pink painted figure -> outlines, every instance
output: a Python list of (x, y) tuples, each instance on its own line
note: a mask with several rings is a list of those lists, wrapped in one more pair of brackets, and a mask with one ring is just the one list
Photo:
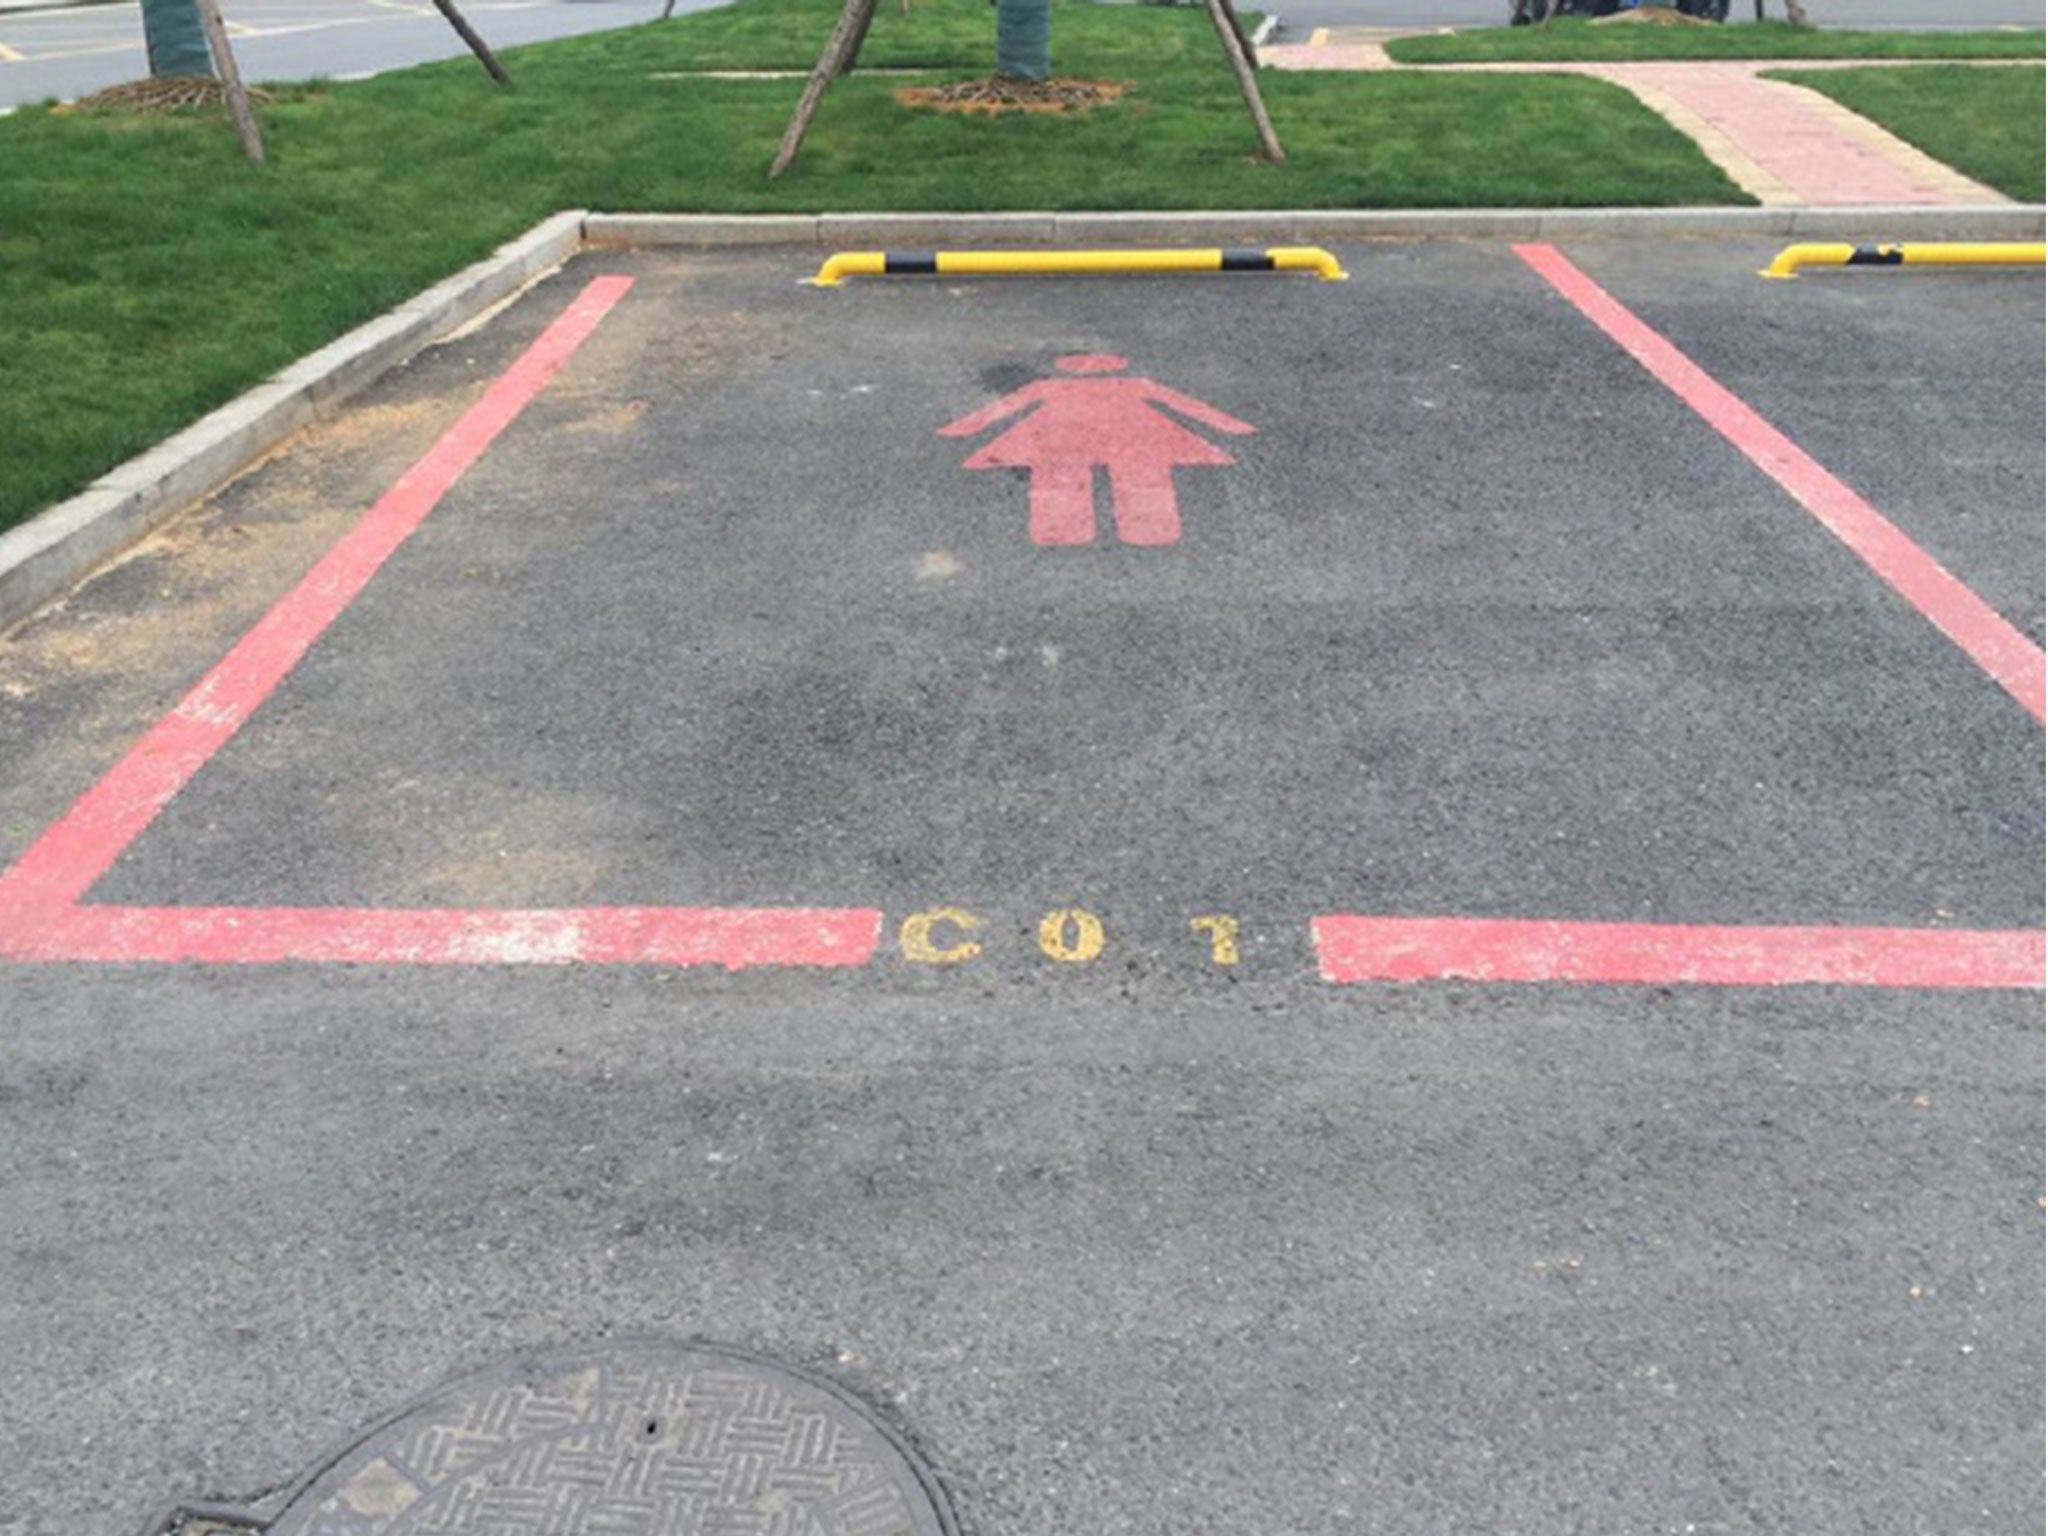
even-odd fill
[(1181, 530), (1172, 470), (1181, 465), (1229, 466), (1235, 458), (1159, 410), (1160, 405), (1220, 432), (1236, 435), (1254, 434), (1255, 427), (1142, 376), (1119, 375), (1128, 365), (1125, 358), (1104, 353), (1061, 356), (1054, 365), (1065, 376), (1040, 380), (939, 429), (947, 437), (970, 437), (1025, 410), (1029, 413), (965, 460), (969, 470), (1022, 467), (1030, 470), (1030, 537), (1040, 545), (1086, 544), (1095, 539), (1094, 473), (1099, 468), (1107, 471), (1118, 535), (1125, 544), (1157, 546), (1178, 542)]

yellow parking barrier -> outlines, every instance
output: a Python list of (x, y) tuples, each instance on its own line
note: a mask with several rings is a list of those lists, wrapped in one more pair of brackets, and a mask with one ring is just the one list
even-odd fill
[(1115, 273), (1120, 274), (1309, 271), (1326, 281), (1342, 281), (1348, 277), (1335, 256), (1320, 247), (1271, 247), (1246, 249), (1112, 249), (1049, 251), (1019, 250), (950, 251), (912, 253), (842, 252), (828, 258), (811, 281), (816, 286), (837, 286), (849, 276)]
[(1786, 247), (1759, 276), (1786, 279), (1795, 277), (1802, 268), (1813, 266), (1973, 266), (2044, 265), (2044, 244), (2004, 242), (1968, 243), (1917, 242), (1897, 244), (1800, 243)]

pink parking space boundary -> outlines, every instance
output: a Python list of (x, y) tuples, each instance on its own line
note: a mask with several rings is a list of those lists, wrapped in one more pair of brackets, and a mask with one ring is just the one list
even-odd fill
[(634, 963), (676, 966), (859, 966), (873, 957), (882, 915), (873, 909), (629, 908), (471, 910), (131, 907), (84, 904), (86, 894), (209, 760), (226, 745), (453, 486), (572, 357), (633, 285), (630, 276), (596, 276), (436, 442), (220, 661), (0, 877), (0, 958), (22, 961), (273, 963), (287, 961), (405, 964)]
[(1850, 549), (1875, 575), (1953, 642), (2039, 723), (2048, 720), (2048, 659), (2034, 643), (1866, 501), (1673, 344), (1617, 301), (1552, 245), (1526, 244), (1513, 248), (1524, 262)]
[(2048, 937), (2040, 932), (1809, 926), (1718, 926), (1332, 914), (1313, 920), (1312, 935), (1322, 976), (1333, 983), (1439, 980), (1737, 986), (1816, 984), (1889, 988), (2039, 989), (2048, 966)]

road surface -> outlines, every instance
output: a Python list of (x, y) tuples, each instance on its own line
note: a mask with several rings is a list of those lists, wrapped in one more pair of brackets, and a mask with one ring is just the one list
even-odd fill
[[(224, 0), (223, 8), (245, 76), (258, 81), (363, 75), (459, 54), (465, 50), (444, 19), (424, 0)], [(33, 12), (0, 12), (0, 106), (76, 97), (147, 73), (139, 5), (119, 4)], [(662, 0), (471, 0), (461, 8), (490, 44), (501, 47), (635, 24), (659, 16)], [(705, 8), (716, 0), (678, 0), (678, 13)]]
[[(1475, 241), (1345, 248), (1351, 276), (801, 283), (809, 253), (586, 255), (472, 334), (430, 351), (0, 646), (0, 1238), (0, 1533), (125, 1532), (166, 1499), (276, 1489), (417, 1391), (517, 1351), (624, 1337), (713, 1340), (808, 1369), (873, 1404), (923, 1448), (973, 1534), (1917, 1531), (2008, 1536), (2037, 1522), (2042, 1464), (2042, 285), (2030, 274), (1858, 270), (1762, 284), (1757, 244), (1580, 242), (1558, 251)], [(553, 1487), (528, 1490), (551, 1536), (644, 1530)], [(364, 1491), (364, 1533), (441, 1473), (421, 1462)]]
[[(1512, 9), (1507, 0), (1272, 0), (1271, 8), (1283, 18), (1286, 36), (1297, 41), (1315, 27), (1417, 27), (1492, 25), (1504, 22)], [(1808, 9), (1814, 21), (1825, 26), (1922, 29), (1949, 29), (2007, 26), (2041, 27), (2041, 7), (2026, 0), (1811, 0)], [(1736, 0), (1730, 14), (1737, 21), (1754, 18), (1752, 0)], [(1770, 15), (1782, 16), (1782, 0), (1769, 0)]]

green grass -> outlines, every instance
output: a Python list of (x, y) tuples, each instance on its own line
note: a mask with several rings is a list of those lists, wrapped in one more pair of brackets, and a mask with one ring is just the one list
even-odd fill
[[(1616, 88), (1589, 80), (1270, 74), (1262, 80), (1290, 162), (1262, 165), (1236, 88), (1200, 11), (1062, 1), (1054, 28), (1060, 69), (1137, 82), (1126, 102), (1082, 119), (970, 119), (904, 111), (891, 97), (901, 79), (855, 76), (835, 86), (795, 169), (773, 184), (763, 174), (801, 82), (673, 78), (692, 69), (805, 65), (831, 26), (836, 0), (745, 0), (730, 9), (507, 52), (519, 88), (501, 92), (466, 58), (355, 83), (289, 88), (261, 116), (272, 163), (248, 167), (219, 114), (143, 118), (25, 109), (0, 124), (0, 527), (24, 518), (269, 374), (565, 206), (618, 210), (1189, 208), (1739, 203), (1747, 200), (1683, 138)], [(883, 6), (863, 62), (936, 64), (962, 76), (988, 68), (993, 20), (984, 0), (917, 0), (909, 17)]]
[(1822, 92), (1945, 163), (2011, 197), (2036, 204), (2044, 200), (2044, 70), (1926, 65), (1808, 72), (1778, 71), (1769, 75)]
[(1725, 59), (1863, 59), (2042, 58), (2048, 50), (2048, 35), (2039, 29), (2018, 31), (1894, 32), (1798, 27), (1782, 21), (1699, 26), (1599, 24), (1585, 18), (1565, 18), (1537, 26), (1476, 28), (1396, 39), (1386, 46), (1390, 57), (1407, 64)]

